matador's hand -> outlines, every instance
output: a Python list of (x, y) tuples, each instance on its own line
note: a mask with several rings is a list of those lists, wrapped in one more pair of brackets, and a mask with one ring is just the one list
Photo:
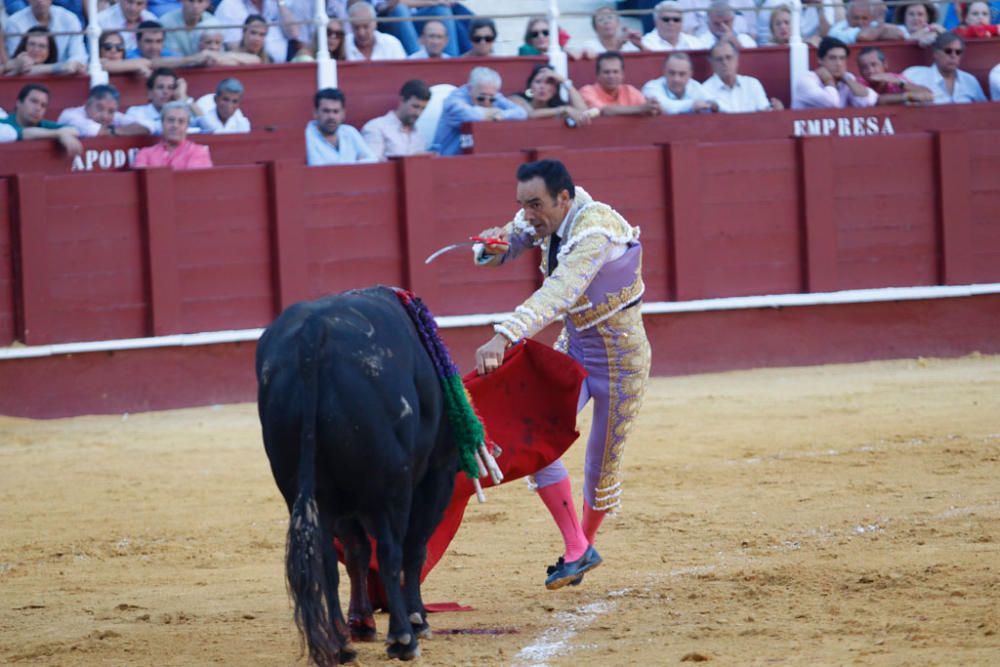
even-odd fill
[(479, 375), (485, 375), (498, 369), (503, 362), (504, 353), (510, 342), (503, 335), (497, 334), (488, 342), (476, 350), (476, 370)]

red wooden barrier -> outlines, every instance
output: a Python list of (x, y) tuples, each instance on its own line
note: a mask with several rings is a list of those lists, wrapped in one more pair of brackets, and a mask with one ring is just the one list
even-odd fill
[(8, 179), (0, 179), (0, 346), (6, 346), (13, 342), (16, 337), (15, 297), (14, 292), (16, 284), (13, 251), (13, 232), (11, 215), (12, 211), (12, 181)]
[(785, 138), (795, 136), (876, 136), (925, 131), (991, 129), (1000, 125), (1000, 104), (945, 105), (922, 107), (883, 107), (868, 109), (825, 110), (819, 109), (733, 114), (692, 114), (652, 117), (598, 117), (590, 125), (570, 128), (557, 119), (521, 121), (515, 126), (505, 123), (467, 123), (463, 131), (471, 136), (471, 147), (465, 152), (476, 154), (533, 149), (537, 146), (562, 146), (576, 148), (639, 146), (685, 140), (712, 141), (741, 141)]
[(718, 143), (679, 142), (660, 147), (575, 150), (541, 148), (533, 153), (470, 156), (460, 159), (420, 157), (373, 165), (310, 168), (291, 162), (180, 172), (161, 170), (63, 175), (25, 174), (14, 177), (1, 219), (14, 222), (13, 248), (0, 254), (0, 268), (14, 298), (0, 301), (0, 324), (28, 344), (108, 339), (262, 326), (290, 302), (377, 282), (414, 288), (439, 316), (509, 311), (540, 283), (534, 262), (524, 260), (505, 270), (474, 269), (468, 252), (452, 252), (428, 266), (422, 260), (436, 248), (505, 221), (514, 211), (514, 169), (524, 160), (548, 155), (564, 159), (579, 183), (613, 205), (643, 230), (648, 301), (883, 287), (1000, 281), (1000, 208), (994, 175), (1000, 171), (1000, 130), (848, 139), (816, 138)]

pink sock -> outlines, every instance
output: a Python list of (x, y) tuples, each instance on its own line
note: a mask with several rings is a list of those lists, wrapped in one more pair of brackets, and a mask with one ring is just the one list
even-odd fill
[(538, 489), (538, 494), (547, 507), (561, 532), (565, 545), (565, 552), (564, 557), (567, 562), (572, 562), (577, 560), (584, 554), (588, 547), (588, 542), (581, 528), (572, 498), (571, 484), (568, 477), (557, 483)]
[(583, 515), (582, 530), (589, 544), (593, 544), (595, 540), (596, 534), (606, 514), (606, 511), (592, 509), (585, 501)]

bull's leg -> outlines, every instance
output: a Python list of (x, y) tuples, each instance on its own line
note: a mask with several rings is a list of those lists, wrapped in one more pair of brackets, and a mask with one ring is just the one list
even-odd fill
[(420, 578), (426, 558), (428, 541), (439, 523), (452, 495), (454, 478), (454, 470), (450, 466), (440, 469), (431, 468), (425, 476), (414, 495), (409, 524), (403, 550), (404, 593), (409, 619), (415, 631), (420, 638), (429, 638), (431, 633), (421, 595)]
[(405, 528), (408, 521), (408, 508), (388, 512), (377, 518), (373, 530), (377, 544), (379, 572), (387, 597), (390, 619), (386, 640), (388, 657), (406, 660), (412, 659), (420, 654), (417, 637), (409, 620), (401, 588), (402, 548)]
[(376, 626), (371, 602), (368, 593), (367, 585), (371, 555), (371, 545), (363, 527), (355, 520), (344, 519), (337, 523), (337, 533), (345, 552), (345, 564), (351, 584), (351, 592), (348, 619), (351, 638), (356, 641), (371, 642), (376, 638)]
[(324, 551), (323, 564), (327, 583), (326, 598), (329, 619), (333, 627), (333, 631), (340, 644), (339, 663), (347, 663), (355, 661), (357, 657), (357, 652), (350, 643), (350, 638), (348, 629), (344, 619), (338, 593), (339, 579), (338, 559), (333, 541), (335, 533), (334, 522), (323, 515), (324, 534), (322, 543)]

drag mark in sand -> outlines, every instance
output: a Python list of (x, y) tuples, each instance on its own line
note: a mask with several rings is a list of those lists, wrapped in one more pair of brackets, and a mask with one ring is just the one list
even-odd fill
[(585, 605), (572, 612), (561, 612), (555, 615), (556, 624), (542, 632), (532, 643), (520, 650), (514, 664), (525, 667), (547, 667), (546, 661), (555, 657), (564, 657), (573, 651), (575, 647), (570, 641), (582, 630), (589, 626), (599, 617), (613, 610), (616, 604), (612, 602), (599, 601)]

